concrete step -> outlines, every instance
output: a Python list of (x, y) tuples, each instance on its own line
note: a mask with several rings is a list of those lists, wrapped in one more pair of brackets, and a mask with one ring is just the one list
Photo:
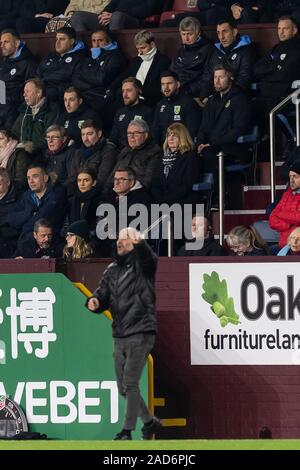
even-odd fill
[[(261, 185), (270, 185), (270, 162), (258, 162), (257, 165), (257, 183)], [(276, 161), (275, 164), (276, 184), (282, 185), (281, 184), (286, 184), (286, 180), (285, 182), (280, 175), (280, 168), (284, 162), (280, 161)]]
[[(271, 202), (271, 189), (270, 185), (262, 185), (260, 186), (243, 186), (243, 202), (242, 206), (244, 210), (265, 209)], [(276, 185), (276, 197), (277, 195), (281, 196), (284, 191), (285, 191), (286, 187), (285, 185)]]

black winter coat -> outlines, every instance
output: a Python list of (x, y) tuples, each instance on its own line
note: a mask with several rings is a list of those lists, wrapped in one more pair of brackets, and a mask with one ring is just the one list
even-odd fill
[(194, 97), (200, 97), (201, 83), (204, 68), (206, 63), (209, 59), (213, 51), (213, 47), (203, 35), (197, 42), (191, 45), (182, 45), (172, 62), (170, 69), (175, 72), (178, 76), (184, 90)]
[(51, 13), (55, 16), (62, 14), (65, 10), (69, 2), (68, 0), (21, 0), (20, 16), (23, 18), (32, 18), (35, 14), (44, 13)]
[(129, 146), (124, 148), (119, 155), (114, 169), (111, 175), (114, 175), (114, 173), (118, 167), (128, 166), (132, 168), (136, 175), (136, 179), (147, 189), (151, 187), (155, 169), (158, 161), (162, 155), (162, 151), (160, 147), (151, 140), (153, 139), (148, 139), (141, 147), (132, 149)]
[(201, 86), (201, 91), (200, 95), (202, 98), (207, 97), (213, 92), (213, 83), (214, 67), (220, 63), (228, 67), (233, 71), (234, 77), (234, 83), (246, 92), (250, 91), (251, 84), (253, 81), (253, 69), (256, 58), (256, 53), (253, 44), (248, 36), (238, 36), (237, 38), (230, 47), (224, 48), (220, 43), (216, 43), (212, 54), (206, 66)]
[(254, 69), (254, 77), (259, 83), (259, 89), (263, 97), (274, 97), (279, 98), (287, 96), (291, 91), (290, 87), (293, 81), (299, 79), (300, 75), (300, 40), (297, 36), (289, 40), (280, 42), (276, 45), (272, 49), (265, 58), (263, 58), (256, 63)]
[(82, 192), (77, 188), (73, 196), (70, 200), (70, 204), (68, 218), (70, 224), (79, 220), (85, 219), (90, 227), (90, 228), (94, 228), (96, 224), (96, 211), (101, 199), (102, 191), (101, 185), (98, 182), (90, 191)]
[[(0, 240), (1, 240), (0, 244), (7, 243), (12, 240), (17, 240), (19, 235), (19, 231), (13, 227), (9, 225), (7, 221), (7, 217), (11, 210), (15, 204), (20, 198), (22, 194), (22, 188), (17, 184), (11, 184), (7, 193), (4, 197), (0, 199)], [(9, 257), (10, 253), (7, 253), (7, 257)]]
[(24, 42), (22, 42), (19, 49), (17, 56), (13, 58), (5, 57), (0, 61), (0, 80), (5, 81), (6, 91), (6, 103), (12, 103), (17, 106), (21, 103), (23, 95), (23, 89), (25, 81), (36, 76), (36, 62), (31, 52), (27, 48)]
[(116, 160), (117, 151), (114, 145), (107, 142), (103, 136), (92, 148), (86, 148), (83, 144), (80, 149), (75, 149), (67, 164), (69, 181), (75, 181), (79, 168), (87, 166), (93, 168), (97, 174), (97, 180), (103, 188), (115, 164)]
[(99, 115), (92, 109), (86, 106), (83, 102), (76, 111), (71, 113), (65, 112), (59, 117), (57, 123), (66, 129), (66, 133), (70, 139), (75, 141), (75, 146), (80, 146), (82, 142), (81, 139), (81, 126), (85, 120), (90, 119), (95, 120), (99, 120)]
[(152, 195), (156, 202), (161, 203), (173, 204), (174, 203), (193, 203), (192, 191), (192, 187), (194, 183), (198, 182), (200, 178), (201, 158), (195, 151), (188, 151), (180, 155), (179, 155), (170, 170), (167, 178), (165, 177), (162, 159), (159, 161), (151, 188)]
[(155, 288), (154, 284), (157, 259), (150, 247), (144, 241), (134, 246), (134, 250), (126, 255), (117, 257), (116, 261), (109, 265), (103, 275), (99, 285), (93, 295), (99, 300), (100, 304), (101, 312), (108, 308), (111, 312), (113, 320), (112, 326), (113, 336), (119, 338), (126, 337), (137, 334), (156, 334), (155, 298)]
[(110, 12), (120, 11), (128, 14), (129, 15), (138, 19), (143, 19), (149, 16), (157, 14), (161, 12), (162, 8), (162, 4), (161, 0), (145, 0), (141, 1), (133, 0), (111, 0), (111, 2), (106, 6), (105, 11)]
[[(169, 69), (170, 63), (170, 59), (166, 56), (157, 51), (154, 57), (151, 65), (149, 69), (145, 80), (143, 86), (143, 96), (147, 105), (152, 106), (156, 104), (161, 98), (161, 73)], [(138, 56), (135, 56), (131, 61), (128, 67), (125, 71), (112, 85), (111, 89), (114, 90), (121, 87), (123, 79), (130, 77), (135, 77), (142, 63), (142, 59)]]
[(201, 108), (196, 103), (194, 99), (183, 91), (179, 91), (179, 93), (169, 98), (165, 97), (156, 105), (152, 129), (152, 134), (154, 141), (161, 145), (164, 141), (166, 136), (166, 130), (171, 124), (179, 122), (185, 125), (193, 138), (196, 136), (201, 120)]
[(208, 102), (203, 112), (203, 116), (197, 139), (197, 144), (208, 144), (217, 146), (221, 145), (235, 143), (240, 136), (247, 134), (251, 125), (252, 116), (251, 105), (250, 101), (246, 95), (236, 87), (232, 86), (231, 90), (221, 98), (220, 92), (210, 97)]
[(143, 101), (139, 101), (136, 105), (130, 106), (125, 106), (118, 110), (115, 115), (113, 124), (109, 140), (117, 146), (121, 148), (127, 145), (128, 142), (127, 137), (127, 129), (130, 122), (135, 119), (142, 119), (147, 122), (150, 127), (153, 115), (153, 110), (149, 107), (145, 105)]
[[(226, 256), (227, 254), (224, 248), (215, 240), (213, 236), (212, 236), (210, 237), (209, 237), (204, 240), (203, 247), (199, 250), (187, 250), (185, 245), (180, 248), (177, 254), (177, 256)], [(193, 240), (189, 243), (195, 243), (195, 240)]]
[(79, 41), (73, 49), (62, 56), (56, 52), (52, 53), (42, 60), (37, 71), (38, 76), (44, 80), (46, 87), (46, 94), (52, 100), (57, 101), (62, 100), (65, 89), (72, 85), (73, 77), (77, 70), (82, 66), (82, 62), (85, 57), (83, 42)]
[(47, 248), (41, 248), (37, 243), (31, 232), (23, 238), (19, 240), (17, 244), (17, 248), (13, 256), (14, 258), (19, 256), (25, 258), (61, 258), (63, 250), (64, 244), (64, 240), (55, 235), (54, 236), (49, 247)]
[(65, 146), (54, 154), (47, 149), (44, 154), (44, 164), (48, 174), (51, 176), (51, 174), (54, 174), (55, 180), (57, 182), (64, 185), (67, 183), (68, 175), (67, 170), (67, 166), (71, 157), (73, 150), (72, 148)]

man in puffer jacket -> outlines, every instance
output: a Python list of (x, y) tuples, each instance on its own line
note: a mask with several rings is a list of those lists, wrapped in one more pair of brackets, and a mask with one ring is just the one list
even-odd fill
[(103, 275), (98, 288), (87, 302), (88, 309), (95, 313), (99, 313), (109, 308), (113, 318), (114, 358), (119, 393), (126, 399), (126, 411), (122, 430), (116, 435), (115, 440), (132, 440), (131, 431), (135, 429), (137, 418), (140, 417), (143, 423), (142, 432), (143, 439), (151, 439), (153, 435), (160, 427), (160, 420), (151, 415), (141, 395), (139, 388), (139, 381), (148, 356), (154, 345), (156, 330), (155, 303), (155, 287), (154, 287), (157, 258), (143, 239), (141, 233), (131, 227), (121, 230), (117, 243), (117, 252), (116, 261), (109, 265)]

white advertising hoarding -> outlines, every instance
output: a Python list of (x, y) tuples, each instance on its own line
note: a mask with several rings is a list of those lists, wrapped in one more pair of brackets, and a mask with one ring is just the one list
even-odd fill
[(213, 263), (189, 264), (191, 365), (300, 365), (300, 271), (297, 263), (278, 263)]

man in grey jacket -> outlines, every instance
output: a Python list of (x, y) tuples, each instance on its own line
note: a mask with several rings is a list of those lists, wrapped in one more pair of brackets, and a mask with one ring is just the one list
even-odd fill
[(143, 423), (142, 432), (142, 438), (146, 440), (152, 439), (153, 434), (160, 428), (160, 420), (150, 413), (140, 393), (139, 383), (148, 355), (154, 346), (156, 330), (155, 305), (155, 290), (154, 286), (157, 258), (149, 246), (144, 240), (140, 232), (132, 228), (121, 229), (117, 243), (117, 252), (116, 261), (109, 265), (103, 275), (99, 285), (93, 295), (87, 302), (87, 308), (94, 313), (99, 313), (109, 308), (113, 318), (114, 358), (118, 389), (120, 394), (125, 397), (126, 403), (125, 419), (122, 430), (116, 436), (114, 440), (132, 440), (131, 431), (135, 429), (137, 418), (140, 417)]

